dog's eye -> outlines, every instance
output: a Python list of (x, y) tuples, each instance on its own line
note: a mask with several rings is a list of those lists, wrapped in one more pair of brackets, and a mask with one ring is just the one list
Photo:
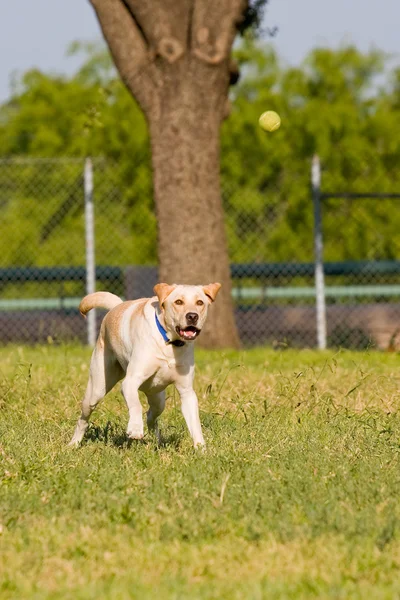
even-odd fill
[(176, 305), (183, 305), (183, 301), (181, 299), (177, 299), (175, 302)]
[(201, 300), (199, 300), (195, 303), (199, 306), (203, 306), (204, 304), (205, 303)]

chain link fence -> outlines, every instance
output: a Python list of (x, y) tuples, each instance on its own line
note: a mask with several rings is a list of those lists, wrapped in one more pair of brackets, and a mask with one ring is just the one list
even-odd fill
[[(34, 343), (49, 340), (62, 341), (72, 339), (86, 340), (85, 324), (79, 314), (78, 306), (87, 289), (87, 257), (85, 241), (85, 161), (81, 159), (21, 159), (0, 159), (0, 202), (2, 217), (0, 228), (0, 342), (14, 341)], [(127, 282), (130, 265), (156, 265), (156, 222), (149, 199), (151, 195), (150, 171), (140, 162), (133, 171), (135, 175), (129, 182), (118, 164), (111, 165), (100, 159), (94, 159), (93, 163), (95, 216), (94, 229), (95, 235), (96, 285), (98, 289), (107, 289), (119, 295), (130, 297)]]
[[(319, 327), (318, 336), (319, 347), (338, 346), (359, 349), (373, 347), (393, 351), (400, 348), (400, 237), (399, 233), (400, 219), (400, 193), (383, 192), (384, 185), (371, 185), (374, 178), (362, 177), (362, 171), (368, 174), (367, 165), (360, 164), (360, 176), (351, 181), (346, 189), (339, 189), (333, 181), (331, 190), (323, 184), (318, 157), (314, 157), (313, 201), (317, 208), (316, 229), (317, 246), (316, 251), (316, 271), (320, 262), (325, 279), (316, 280), (317, 310), (321, 321), (326, 321)], [(318, 219), (318, 212), (323, 216)]]
[[(0, 159), (0, 202), (2, 218), (0, 228), (0, 341), (32, 343), (47, 341), (88, 340), (88, 330), (78, 311), (79, 302), (88, 289), (88, 224), (85, 220), (85, 161), (81, 159), (13, 159)], [(305, 163), (299, 198), (293, 203), (288, 182), (258, 182), (251, 186), (245, 181), (233, 184), (228, 170), (222, 170), (222, 193), (225, 210), (237, 325), (244, 346), (267, 344), (277, 347), (320, 347), (317, 326), (314, 249), (314, 208), (310, 188), (310, 165)], [(325, 342), (328, 346), (398, 348), (400, 326), (400, 273), (399, 198), (354, 198), (349, 192), (331, 188), (329, 195), (322, 182), (318, 198), (322, 215), (320, 234), (324, 244), (320, 254), (323, 260), (322, 317), (325, 327)], [(133, 158), (129, 166), (100, 159), (93, 159), (93, 195), (86, 184), (86, 205), (93, 199), (95, 288), (111, 291), (127, 299), (152, 295), (152, 288), (157, 280), (157, 225), (152, 202), (151, 174), (147, 157)], [(98, 328), (101, 314), (94, 326)]]

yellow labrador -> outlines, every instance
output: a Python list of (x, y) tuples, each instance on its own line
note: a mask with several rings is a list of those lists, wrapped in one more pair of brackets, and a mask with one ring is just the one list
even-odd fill
[(200, 423), (197, 397), (193, 389), (194, 369), (194, 353), (193, 342), (199, 335), (206, 319), (208, 307), (215, 299), (221, 286), (218, 282), (205, 286), (171, 285), (160, 283), (154, 287), (155, 297), (123, 302), (117, 295), (106, 292), (97, 292), (84, 297), (80, 304), (80, 310), (83, 316), (93, 308), (101, 307), (109, 310), (102, 323), (100, 333), (92, 356), (88, 384), (82, 403), (82, 411), (73, 436), (70, 445), (79, 445), (87, 428), (90, 416), (97, 404), (123, 377), (122, 390), (129, 412), (127, 434), (130, 439), (141, 439), (144, 434), (141, 404), (139, 398), (139, 389), (145, 393), (148, 399), (147, 426), (158, 435), (157, 420), (165, 406), (165, 388), (170, 384), (174, 383), (181, 397), (182, 412), (195, 445), (205, 445)]

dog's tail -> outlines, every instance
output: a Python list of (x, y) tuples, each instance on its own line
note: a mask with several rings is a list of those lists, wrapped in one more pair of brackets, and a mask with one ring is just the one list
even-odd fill
[(117, 296), (111, 293), (107, 292), (97, 292), (88, 295), (84, 297), (80, 303), (79, 308), (80, 312), (84, 317), (92, 308), (102, 308), (110, 310), (123, 302), (123, 300)]

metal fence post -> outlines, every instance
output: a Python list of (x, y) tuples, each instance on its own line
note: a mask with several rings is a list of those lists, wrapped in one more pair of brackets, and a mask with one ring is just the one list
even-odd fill
[[(85, 232), (86, 254), (86, 293), (89, 294), (96, 292), (96, 276), (95, 253), (94, 211), (93, 202), (93, 168), (91, 158), (85, 159), (84, 174), (84, 189), (85, 211)], [(96, 339), (96, 312), (94, 308), (88, 313), (87, 324), (87, 340), (89, 345), (94, 347)]]
[(326, 314), (325, 291), (324, 275), (323, 256), (323, 242), (321, 212), (321, 193), (320, 189), (321, 181), (321, 174), (320, 161), (318, 156), (314, 155), (312, 162), (311, 177), (314, 217), (314, 252), (315, 274), (316, 308), (316, 318), (317, 340), (318, 349), (325, 349), (327, 344), (326, 333)]

